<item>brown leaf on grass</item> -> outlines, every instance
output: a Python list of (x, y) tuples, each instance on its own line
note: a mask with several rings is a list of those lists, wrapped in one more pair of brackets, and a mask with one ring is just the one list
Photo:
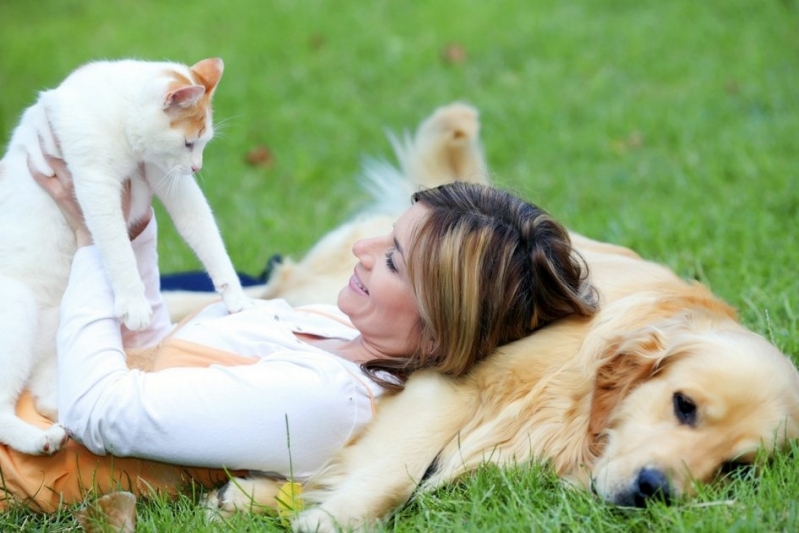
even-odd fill
[(89, 533), (108, 533), (112, 532), (127, 533), (134, 533), (136, 528), (136, 497), (131, 492), (119, 491), (101, 497), (83, 509), (75, 513), (75, 517), (83, 530)]
[(459, 44), (455, 43), (450, 43), (442, 50), (442, 58), (444, 62), (451, 64), (460, 64), (467, 60), (467, 54), (465, 48)]
[(246, 156), (246, 161), (249, 165), (257, 167), (264, 168), (271, 166), (273, 159), (272, 153), (267, 146), (260, 145), (251, 149)]
[(318, 33), (314, 33), (316, 34), (311, 35), (308, 41), (309, 48), (313, 50), (319, 50), (325, 45), (326, 41), (324, 35)]
[(639, 131), (634, 131), (626, 138), (612, 140), (612, 148), (614, 152), (620, 155), (626, 154), (626, 153), (637, 150), (643, 147), (644, 143), (644, 139), (642, 133)]

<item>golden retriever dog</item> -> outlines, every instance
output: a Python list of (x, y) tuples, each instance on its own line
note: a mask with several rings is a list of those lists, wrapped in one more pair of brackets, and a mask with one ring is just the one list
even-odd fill
[[(741, 326), (734, 310), (699, 283), (683, 281), (666, 267), (644, 260), (628, 249), (572, 235), (573, 242), (590, 269), (591, 279), (600, 294), (601, 309), (593, 318), (567, 317), (499, 350), (463, 378), (455, 379), (424, 370), (411, 377), (404, 391), (380, 401), (376, 418), (319, 473), (302, 484), (305, 509), (291, 523), (296, 531), (324, 531), (363, 527), (385, 518), (407, 502), (416, 490), (428, 490), (458, 479), (486, 463), (513, 465), (530, 461), (546, 462), (565, 480), (619, 506), (641, 506), (653, 498), (667, 501), (693, 493), (697, 483), (712, 482), (732, 468), (772, 454), (799, 436), (799, 374), (789, 359), (763, 338)], [(476, 111), (461, 103), (440, 109), (422, 124), (415, 137), (397, 143), (402, 172), (376, 169), (386, 180), (427, 185), (454, 179), (486, 179)], [(363, 215), (327, 236), (299, 263), (285, 263), (263, 295), (293, 298), (335, 294), (351, 271), (350, 247), (354, 238), (383, 231), (385, 212)], [(281, 481), (258, 476), (233, 480), (208, 498), (207, 504), (216, 515), (275, 506)], [(340, 266), (343, 272), (337, 281), (332, 271)]]

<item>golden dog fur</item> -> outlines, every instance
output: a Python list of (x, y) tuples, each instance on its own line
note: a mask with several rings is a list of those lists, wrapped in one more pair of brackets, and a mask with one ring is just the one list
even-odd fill
[[(534, 460), (548, 462), (559, 476), (618, 505), (642, 505), (651, 497), (674, 498), (693, 493), (696, 483), (713, 481), (731, 465), (754, 462), (756, 454), (769, 455), (799, 435), (799, 376), (792, 362), (775, 347), (740, 324), (733, 309), (700, 284), (683, 281), (665, 267), (644, 260), (628, 249), (572, 235), (574, 245), (587, 263), (601, 298), (601, 311), (592, 318), (566, 318), (501, 349), (460, 380), (425, 371), (413, 375), (402, 393), (380, 401), (377, 418), (320, 473), (305, 483), (303, 497), (307, 509), (292, 522), (296, 531), (333, 531), (337, 526), (359, 527), (388, 516), (407, 501), (416, 489), (430, 489), (458, 478), (485, 463), (508, 465)], [(440, 109), (420, 127), (415, 138), (397, 144), (404, 180), (425, 185), (457, 178), (485, 179), (476, 111), (459, 103)], [(362, 234), (382, 232), (395, 214), (385, 210), (359, 217), (326, 237), (299, 263), (285, 263), (263, 295), (284, 297), (301, 304), (303, 295), (334, 294), (351, 273), (351, 242)], [(208, 499), (213, 513), (223, 513), (274, 505), (278, 481), (255, 477), (233, 481)], [(330, 265), (343, 265), (339, 280)]]

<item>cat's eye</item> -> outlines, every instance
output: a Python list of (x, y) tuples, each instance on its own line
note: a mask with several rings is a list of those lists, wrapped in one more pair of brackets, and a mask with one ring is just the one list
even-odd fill
[(697, 416), (697, 406), (693, 400), (682, 392), (675, 392), (673, 395), (673, 408), (675, 416), (681, 424), (692, 426), (696, 426)]
[(184, 140), (185, 147), (191, 150), (192, 149), (194, 148), (195, 143), (187, 140)]

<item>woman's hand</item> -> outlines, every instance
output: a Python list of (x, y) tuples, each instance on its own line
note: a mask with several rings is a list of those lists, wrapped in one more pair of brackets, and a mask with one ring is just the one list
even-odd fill
[[(28, 168), (33, 178), (53, 199), (61, 211), (65, 219), (76, 235), (77, 245), (80, 247), (92, 244), (93, 240), (90, 232), (85, 222), (84, 216), (76, 198), (71, 174), (63, 160), (44, 154), (45, 159), (54, 171), (54, 176), (47, 176), (37, 171), (32, 167), (30, 157), (28, 159)], [(128, 229), (128, 235), (131, 241), (140, 234), (148, 224), (152, 216), (152, 211), (148, 211), (146, 215)], [(122, 203), (123, 215), (126, 221), (130, 212), (131, 194), (131, 186), (130, 181), (125, 181), (122, 192)]]
[(75, 234), (78, 247), (91, 245), (93, 241), (91, 234), (86, 225), (82, 211), (75, 196), (72, 177), (63, 160), (51, 157), (45, 154), (46, 161), (56, 173), (52, 176), (47, 176), (39, 172), (32, 166), (30, 157), (28, 157), (28, 166), (30, 174), (37, 183), (41, 187), (51, 196), (61, 211), (65, 219)]

